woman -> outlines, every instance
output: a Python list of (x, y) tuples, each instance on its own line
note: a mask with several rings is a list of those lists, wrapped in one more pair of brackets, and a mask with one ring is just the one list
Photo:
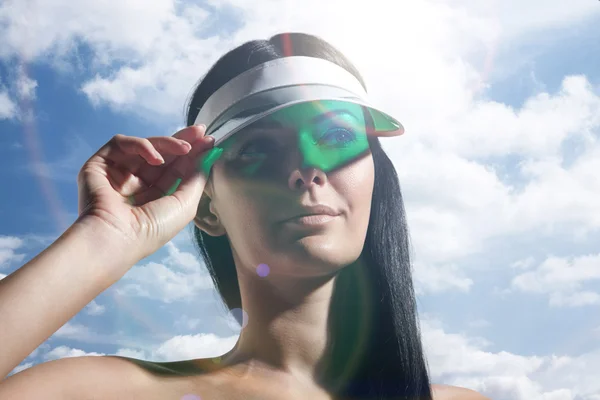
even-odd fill
[[(38, 365), (8, 378), (0, 384), (0, 398), (70, 398), (219, 399), (484, 399), (479, 393), (455, 387), (430, 384), (419, 331), (408, 250), (408, 237), (401, 193), (393, 166), (376, 138), (390, 132), (401, 133), (401, 125), (357, 101), (313, 100), (277, 108), (272, 105), (291, 92), (283, 65), (306, 62), (337, 72), (329, 75), (333, 81), (346, 74), (348, 85), (365, 86), (358, 72), (342, 54), (321, 39), (305, 34), (280, 34), (266, 41), (250, 41), (224, 55), (198, 84), (188, 106), (187, 127), (171, 137), (140, 138), (117, 135), (84, 164), (78, 177), (80, 217), (59, 239), (37, 257), (0, 282), (0, 341), (3, 345), (0, 367), (4, 377), (40, 344), (106, 288), (118, 281), (135, 263), (157, 250), (193, 219), (197, 245), (218, 290), (229, 309), (243, 309), (239, 321), (243, 327), (237, 346), (219, 358), (156, 363), (111, 356), (63, 359)], [(266, 99), (250, 96), (259, 81), (238, 83), (258, 68), (267, 84), (282, 80)], [(250, 100), (234, 112), (229, 98), (234, 91)], [(316, 89), (309, 85), (295, 85), (303, 91), (291, 95), (301, 97)], [(393, 126), (389, 130), (378, 128), (382, 121)], [(300, 75), (310, 75), (306, 68), (296, 68)]]

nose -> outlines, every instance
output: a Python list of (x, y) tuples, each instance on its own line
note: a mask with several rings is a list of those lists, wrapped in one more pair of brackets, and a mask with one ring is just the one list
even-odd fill
[(322, 186), (327, 182), (327, 177), (325, 173), (319, 169), (312, 167), (295, 168), (290, 175), (288, 181), (288, 185), (290, 189), (295, 190), (305, 190), (315, 186)]

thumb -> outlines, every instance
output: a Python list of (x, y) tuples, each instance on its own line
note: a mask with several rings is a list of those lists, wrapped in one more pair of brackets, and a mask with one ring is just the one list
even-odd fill
[(211, 170), (213, 165), (221, 156), (224, 148), (214, 147), (203, 153), (196, 159), (194, 168), (183, 178), (178, 178), (168, 191), (164, 195), (163, 197), (157, 200), (158, 203), (177, 202), (182, 209), (182, 215), (180, 216), (186, 220), (182, 222), (182, 226), (188, 223), (194, 218)]
[(222, 154), (223, 148), (213, 148), (202, 154), (196, 162), (195, 170), (188, 174), (183, 178), (178, 178), (171, 188), (161, 197), (142, 206), (148, 215), (154, 215), (157, 223), (161, 226), (162, 236), (170, 238), (174, 236), (190, 222), (194, 219), (202, 195), (212, 166)]
[(223, 152), (223, 148), (217, 147), (213, 147), (197, 158), (195, 170), (183, 179), (175, 192), (179, 191), (181, 195), (181, 200), (183, 201), (192, 203), (194, 207), (194, 212), (199, 203), (207, 181), (211, 170), (214, 164), (221, 156)]

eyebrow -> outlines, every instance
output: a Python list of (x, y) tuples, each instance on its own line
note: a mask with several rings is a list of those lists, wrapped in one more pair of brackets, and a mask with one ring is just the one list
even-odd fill
[(338, 115), (346, 115), (358, 120), (358, 118), (352, 113), (347, 110), (343, 109), (339, 109), (337, 110), (332, 110), (321, 114), (315, 117), (311, 120), (311, 122), (316, 124), (317, 123), (323, 122), (329, 119)]

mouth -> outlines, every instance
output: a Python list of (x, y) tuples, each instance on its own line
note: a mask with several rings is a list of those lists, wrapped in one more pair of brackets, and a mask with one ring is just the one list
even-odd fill
[(312, 206), (303, 206), (301, 211), (294, 215), (293, 217), (285, 219), (281, 222), (284, 224), (311, 226), (316, 226), (325, 224), (339, 217), (343, 213), (325, 205), (316, 205)]

